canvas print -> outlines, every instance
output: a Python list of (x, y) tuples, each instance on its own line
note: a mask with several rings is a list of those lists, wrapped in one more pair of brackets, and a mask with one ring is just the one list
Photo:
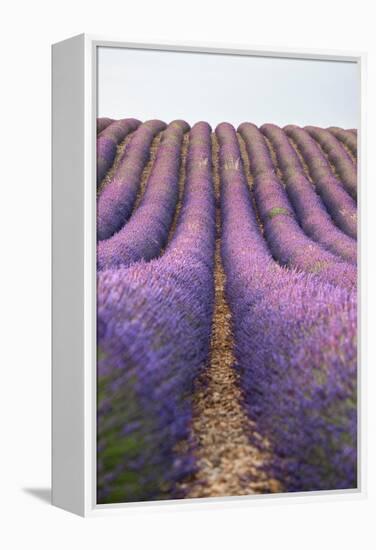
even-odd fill
[(357, 128), (359, 104), (358, 73), (355, 63), (100, 47), (98, 51), (97, 176), (97, 504), (143, 501), (353, 489), (357, 486)]

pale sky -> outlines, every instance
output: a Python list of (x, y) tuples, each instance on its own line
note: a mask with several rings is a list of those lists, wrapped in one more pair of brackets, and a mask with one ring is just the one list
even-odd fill
[(259, 125), (269, 122), (282, 126), (289, 124), (327, 126), (333, 125), (348, 128), (357, 128), (360, 102), (358, 70), (356, 63), (241, 56), (217, 54), (206, 54), (100, 47), (98, 51), (98, 116), (117, 118), (135, 117), (143, 121), (156, 118), (167, 122), (181, 118), (192, 124), (200, 120), (208, 121), (213, 128), (220, 122), (227, 121), (236, 126), (245, 120)]

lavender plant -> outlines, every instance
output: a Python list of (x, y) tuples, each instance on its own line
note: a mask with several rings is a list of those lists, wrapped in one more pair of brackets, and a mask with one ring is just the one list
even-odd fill
[(130, 118), (112, 122), (110, 125), (103, 129), (97, 139), (97, 187), (99, 186), (106, 173), (110, 168), (115, 158), (117, 150), (117, 147), (125, 137), (139, 126), (140, 121)]
[(335, 177), (325, 156), (311, 136), (305, 130), (294, 125), (289, 125), (284, 127), (284, 131), (300, 151), (308, 167), (316, 189), (320, 195), (329, 213), (340, 229), (355, 240), (357, 236), (357, 209), (353, 200), (344, 189), (340, 181)]
[(268, 138), (274, 149), (288, 196), (294, 208), (295, 213), (300, 224), (307, 235), (333, 253), (350, 262), (355, 264), (357, 260), (357, 247), (355, 241), (338, 229), (329, 215), (320, 198), (316, 193), (312, 185), (306, 176), (303, 167), (297, 154), (282, 129), (272, 124), (266, 124), (261, 127), (262, 133)]
[(190, 129), (185, 121), (173, 121), (164, 132), (153, 168), (147, 183), (146, 191), (137, 209), (126, 224), (110, 238), (99, 242), (97, 249), (97, 266), (98, 270), (123, 266), (127, 266), (142, 259), (149, 260), (158, 255), (166, 242), (178, 200), (178, 184), (179, 178), (180, 156), (184, 133)]
[[(222, 182), (221, 208), (222, 218), (222, 253), (226, 276), (226, 294), (232, 313), (237, 365), (246, 409), (250, 417), (256, 424), (259, 434), (250, 434), (253, 443), (270, 452), (270, 461), (264, 465), (265, 470), (280, 481), (286, 491), (342, 489), (356, 486), (356, 293), (324, 282), (311, 275), (282, 267), (274, 261), (259, 228), (243, 168), (235, 132), (230, 124), (219, 124), (216, 131), (220, 146), (220, 171)], [(255, 172), (262, 178), (265, 174), (256, 162)], [(258, 142), (258, 154), (263, 155), (262, 145)]]
[(351, 196), (356, 200), (357, 196), (357, 176), (355, 167), (347, 153), (335, 137), (328, 130), (312, 126), (306, 126), (305, 129), (320, 145), (327, 155), (329, 160), (334, 166), (344, 187)]
[(124, 225), (131, 215), (136, 199), (142, 172), (149, 158), (150, 147), (154, 137), (166, 127), (165, 123), (157, 120), (152, 120), (140, 125), (133, 135), (117, 168), (111, 180), (99, 196), (97, 206), (97, 240), (108, 239)]
[(340, 260), (334, 255), (306, 236), (298, 224), (284, 188), (275, 171), (269, 151), (263, 135), (254, 124), (244, 123), (239, 126), (238, 131), (244, 140), (249, 158), (250, 166), (253, 177), (253, 191), (260, 217), (263, 223), (265, 236), (274, 257), (282, 264), (314, 274), (325, 281), (351, 289), (356, 283), (357, 274), (355, 266)]
[(332, 126), (326, 129), (332, 134), (350, 150), (354, 158), (354, 162), (356, 165), (357, 153), (357, 137), (356, 130), (347, 130), (337, 127)]
[(97, 134), (99, 134), (108, 126), (113, 122), (113, 119), (104, 117), (100, 118), (97, 118)]
[[(213, 282), (215, 231), (215, 211), (213, 185), (211, 175), (211, 128), (205, 123), (198, 123), (191, 129), (186, 171), (187, 175), (182, 207), (175, 233), (162, 257), (147, 262), (141, 261), (128, 268), (108, 269), (98, 274), (98, 444), (97, 479), (99, 503), (133, 501), (168, 498), (182, 496), (177, 490), (177, 481), (195, 471), (195, 463), (189, 439), (189, 430), (192, 414), (192, 396), (194, 380), (206, 363), (209, 350), (214, 291)], [(179, 129), (181, 125), (175, 124), (174, 142), (180, 143)]]

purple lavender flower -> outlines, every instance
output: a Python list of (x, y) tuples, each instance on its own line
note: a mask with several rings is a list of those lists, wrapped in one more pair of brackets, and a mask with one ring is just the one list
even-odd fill
[(131, 119), (124, 119), (112, 122), (110, 125), (103, 129), (97, 139), (97, 188), (107, 172), (110, 168), (116, 156), (117, 147), (126, 136), (128, 134), (136, 129), (140, 123), (138, 120), (130, 118)]
[(354, 158), (354, 162), (356, 165), (357, 155), (357, 134), (356, 130), (347, 130), (337, 127), (330, 127), (326, 129), (332, 134), (350, 150)]
[[(220, 146), (220, 173), (222, 181), (221, 211), (222, 215), (222, 254), (226, 276), (226, 294), (232, 313), (235, 349), (245, 407), (251, 419), (255, 421), (261, 440), (250, 435), (256, 445), (268, 445), (271, 452), (271, 461), (265, 465), (266, 472), (279, 479), (287, 491), (342, 489), (356, 486), (356, 293), (324, 282), (315, 276), (282, 267), (274, 261), (259, 228), (251, 196), (244, 173), (235, 131), (230, 124), (220, 124), (216, 130)], [(257, 156), (261, 154), (269, 178), (273, 174), (260, 142), (256, 139)], [(256, 162), (255, 171), (258, 177), (265, 177), (260, 164)], [(256, 159), (250, 154), (251, 164)]]
[(340, 229), (353, 238), (357, 238), (357, 212), (356, 205), (353, 200), (344, 189), (338, 178), (334, 175), (326, 158), (317, 144), (307, 132), (297, 126), (289, 125), (283, 129), (289, 138), (295, 143), (303, 156), (315, 185), (316, 190), (320, 195), (329, 213)]
[(262, 134), (254, 124), (244, 123), (239, 126), (238, 131), (244, 139), (250, 163), (250, 167), (253, 177), (253, 192), (257, 204), (259, 215), (263, 223), (265, 236), (274, 257), (282, 264), (290, 266), (318, 276), (325, 281), (351, 289), (356, 284), (357, 274), (355, 266), (342, 261), (305, 235), (295, 219), (293, 211), (283, 186), (274, 170), (268, 147)]
[(110, 238), (99, 242), (97, 249), (97, 266), (98, 270), (123, 266), (128, 266), (139, 260), (149, 260), (157, 256), (166, 242), (178, 200), (178, 190), (180, 155), (184, 134), (190, 128), (185, 121), (175, 121), (170, 124), (164, 132), (154, 165), (148, 181), (145, 193), (139, 206), (130, 219), (121, 229)]
[[(170, 498), (176, 495), (176, 482), (195, 471), (195, 461), (191, 451), (177, 452), (176, 445), (183, 440), (189, 441), (189, 428), (192, 417), (192, 397), (194, 380), (205, 365), (208, 357), (214, 294), (213, 276), (215, 236), (215, 209), (211, 167), (211, 128), (205, 123), (198, 123), (191, 129), (183, 201), (176, 231), (163, 256), (147, 263), (141, 261), (128, 268), (108, 269), (98, 274), (98, 421), (98, 503)], [(175, 133), (175, 141), (180, 142)]]
[[(247, 123), (238, 128), (247, 148), (253, 184), (248, 187), (239, 147), (239, 140), (233, 127), (226, 123), (217, 126), (221, 183), (221, 248), (226, 277), (226, 295), (231, 310), (236, 359), (244, 406), (262, 439), (249, 435), (254, 444), (271, 450), (270, 461), (263, 465), (267, 474), (278, 479), (287, 491), (342, 489), (356, 486), (356, 268), (334, 254), (353, 260), (354, 241), (335, 228), (323, 202), (338, 226), (347, 226), (347, 214), (336, 217), (335, 211), (346, 206), (345, 195), (356, 213), (356, 206), (334, 175), (324, 154), (306, 131), (290, 127), (312, 175), (322, 203), (304, 172), (302, 162), (282, 129), (266, 124), (261, 131)], [(186, 123), (177, 120), (166, 129), (144, 195), (139, 207), (117, 233), (98, 244), (97, 340), (98, 344), (97, 469), (98, 503), (133, 501), (179, 497), (178, 482), (197, 469), (191, 431), (194, 383), (208, 362), (214, 298), (215, 204), (211, 165), (211, 128), (201, 121), (190, 130), (183, 200), (173, 235), (166, 244), (177, 202), (177, 182), (183, 134), (190, 129)], [(140, 171), (152, 137), (143, 124), (133, 137), (125, 155), (122, 167), (130, 189), (113, 192), (113, 204), (108, 207), (108, 223), (117, 225), (116, 203), (125, 222), (131, 211)], [(264, 135), (273, 143), (278, 161), (273, 161)], [(276, 166), (280, 168), (284, 182), (277, 177)]]
[(99, 134), (108, 126), (113, 122), (113, 119), (104, 117), (100, 118), (97, 118), (97, 134)]
[(306, 126), (305, 129), (320, 145), (327, 155), (329, 160), (334, 166), (344, 187), (351, 196), (356, 200), (357, 196), (357, 176), (355, 167), (346, 151), (343, 148), (332, 133), (325, 129), (312, 126)]
[(275, 151), (279, 167), (282, 173), (286, 190), (300, 224), (307, 235), (333, 253), (350, 262), (355, 264), (357, 260), (357, 249), (356, 242), (338, 229), (326, 210), (320, 198), (316, 193), (312, 185), (305, 175), (303, 167), (297, 154), (282, 129), (272, 124), (266, 124), (261, 127), (262, 133), (268, 138)]
[(98, 240), (108, 239), (123, 226), (130, 216), (135, 202), (142, 172), (149, 158), (149, 153), (151, 144), (154, 137), (166, 127), (165, 123), (157, 120), (151, 120), (140, 125), (132, 137), (112, 179), (102, 192), (98, 199), (97, 212), (97, 236)]

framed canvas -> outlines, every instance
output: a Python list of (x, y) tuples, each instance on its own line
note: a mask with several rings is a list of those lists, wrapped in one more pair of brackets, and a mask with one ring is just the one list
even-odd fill
[(361, 332), (362, 264), (361, 243), (362, 209), (365, 201), (364, 154), (364, 53), (283, 51), (239, 45), (130, 43), (80, 35), (52, 46), (53, 313), (52, 402), (52, 503), (80, 515), (106, 514), (128, 506), (152, 505), (189, 506), (256, 505), (262, 500), (360, 498), (365, 490), (363, 414), (365, 398)]

